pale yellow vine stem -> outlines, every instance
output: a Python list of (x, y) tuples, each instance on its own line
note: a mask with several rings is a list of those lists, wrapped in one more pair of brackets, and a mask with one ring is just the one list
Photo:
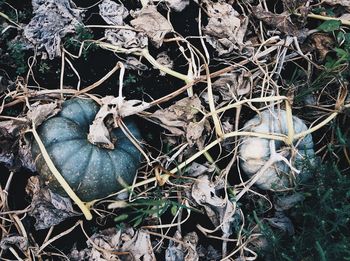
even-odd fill
[(291, 104), (289, 100), (285, 100), (286, 113), (286, 117), (288, 133), (287, 144), (289, 145), (293, 144), (294, 136), (294, 128), (293, 119), (292, 108)]
[(148, 49), (143, 49), (141, 53), (142, 56), (147, 59), (147, 61), (155, 67), (164, 72), (167, 74), (168, 74), (182, 80), (187, 84), (187, 83), (191, 82), (192, 78), (184, 74), (179, 73), (157, 62), (149, 52)]
[[(307, 14), (308, 19), (309, 18), (321, 20), (326, 21), (333, 20), (337, 20), (339, 21), (344, 25), (350, 26), (350, 20), (340, 19), (335, 17), (331, 17), (309, 13), (311, 14)], [(294, 15), (301, 16), (301, 14), (297, 13)]]
[(28, 131), (32, 132), (36, 141), (37, 142), (43, 157), (45, 159), (46, 163), (49, 168), (51, 172), (71, 199), (74, 201), (81, 210), (87, 220), (91, 220), (92, 219), (92, 215), (88, 207), (76, 194), (64, 178), (57, 169), (51, 159), (42, 141), (35, 128), (34, 123), (31, 130)]

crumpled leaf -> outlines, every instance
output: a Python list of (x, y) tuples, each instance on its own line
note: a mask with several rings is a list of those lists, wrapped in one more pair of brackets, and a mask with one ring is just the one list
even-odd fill
[[(73, 249), (69, 257), (73, 261), (83, 260), (100, 261), (111, 261), (115, 260), (134, 261), (155, 261), (156, 259), (152, 247), (149, 234), (143, 229), (135, 231), (134, 229), (130, 228), (119, 230), (116, 228), (109, 228), (93, 235), (90, 238), (87, 242), (88, 248), (84, 249), (80, 251)], [(121, 251), (125, 254), (120, 255)], [(98, 249), (94, 247), (98, 245)], [(122, 255), (122, 259), (118, 258)]]
[(45, 120), (55, 115), (60, 111), (57, 107), (57, 102), (52, 102), (54, 103), (44, 104), (36, 104), (32, 105), (32, 108), (28, 111), (27, 116), (31, 123), (32, 121), (36, 127), (37, 127), (42, 124)]
[(252, 82), (250, 76), (248, 72), (243, 71), (242, 73), (238, 72), (225, 74), (221, 76), (215, 81), (212, 84), (214, 90), (219, 92), (220, 93), (223, 100), (224, 101), (230, 101), (238, 96), (244, 95), (250, 92), (252, 88)]
[(331, 5), (336, 5), (338, 4), (346, 7), (350, 7), (350, 0), (325, 0), (321, 2)]
[(169, 7), (173, 10), (177, 12), (180, 12), (184, 10), (189, 4), (189, 0), (165, 0), (166, 5)]
[(165, 257), (165, 261), (195, 261), (199, 260), (199, 256), (197, 252), (198, 236), (195, 232), (191, 232), (185, 235), (183, 239), (182, 239), (181, 235), (179, 231), (176, 231), (173, 237), (177, 240), (179, 241), (183, 241), (185, 243), (183, 244), (179, 244), (178, 242), (172, 241), (170, 239), (168, 248), (166, 250)]
[(290, 15), (287, 12), (279, 14), (275, 14), (269, 11), (266, 11), (262, 6), (258, 5), (259, 6), (252, 6), (252, 11), (255, 16), (260, 20), (261, 20), (270, 26), (274, 29), (277, 29), (286, 34), (298, 37), (302, 37), (305, 38), (305, 37), (302, 31), (297, 28), (297, 26), (292, 23), (290, 19)]
[(196, 96), (190, 97), (184, 98), (178, 101), (173, 105), (163, 110), (158, 110), (149, 117), (156, 119), (160, 121), (160, 125), (170, 131), (173, 135), (178, 136), (185, 136), (190, 145), (199, 142), (199, 138), (203, 138), (203, 133), (206, 127), (207, 123), (206, 119), (202, 119), (200, 122), (196, 120), (198, 112), (203, 110), (200, 99)]
[(29, 245), (28, 238), (14, 234), (10, 234), (3, 237), (0, 242), (0, 248), (4, 250), (6, 250), (14, 246), (18, 247), (23, 252), (27, 250)]
[[(159, 53), (156, 58), (156, 61), (160, 64), (168, 68), (172, 69), (173, 67), (173, 62), (170, 58), (165, 51), (160, 53)], [(160, 75), (165, 77), (166, 73), (160, 70)]]
[(48, 189), (41, 188), (39, 178), (36, 176), (32, 176), (28, 181), (26, 188), (26, 192), (32, 197), (32, 201), (30, 207), (29, 215), (36, 219), (35, 228), (37, 230), (46, 229), (50, 227), (54, 226), (60, 223), (66, 219), (71, 217), (80, 215), (80, 213), (73, 210), (72, 204), (69, 198), (63, 197), (59, 195), (52, 192)]
[(207, 246), (199, 245), (197, 248), (197, 250), (199, 257), (201, 261), (209, 261), (220, 260), (222, 256), (220, 255), (222, 254), (211, 245)]
[(186, 172), (187, 176), (193, 177), (197, 177), (204, 174), (205, 173), (210, 173), (214, 171), (215, 170), (215, 166), (208, 166), (200, 164), (196, 162), (192, 162), (186, 169)]
[(51, 59), (61, 55), (61, 50), (60, 46), (62, 38), (69, 33), (74, 33), (76, 27), (82, 24), (81, 21), (82, 10), (76, 8), (75, 4), (69, 0), (33, 0), (33, 12), (35, 15), (24, 29), (24, 35), (32, 44), (38, 47), (38, 49), (45, 49)]
[(275, 206), (275, 209), (279, 211), (286, 210), (287, 210), (293, 207), (300, 202), (301, 202), (306, 198), (300, 193), (294, 193), (291, 195), (280, 197), (277, 198)]
[(266, 219), (270, 225), (283, 231), (287, 233), (289, 234), (287, 235), (293, 235), (295, 231), (294, 228), (292, 221), (285, 215), (283, 211), (276, 211), (274, 217), (270, 218), (266, 218)]
[(30, 147), (29, 143), (24, 142), (20, 135), (28, 126), (30, 122), (23, 121), (9, 120), (7, 121), (0, 121), (0, 162), (4, 163), (7, 168), (13, 171), (19, 170), (22, 166), (32, 171), (35, 171), (35, 166), (31, 154)]
[[(112, 120), (122, 117), (123, 118), (131, 115), (136, 114), (150, 107), (150, 104), (142, 101), (136, 100), (126, 100), (122, 97), (107, 96), (101, 99), (102, 104), (93, 122), (90, 126), (88, 137), (88, 139), (91, 143), (102, 146), (109, 149), (113, 149), (115, 144), (111, 141), (110, 132), (105, 122), (105, 120), (108, 116), (112, 116)], [(113, 123), (111, 127), (114, 128), (118, 128)]]
[(143, 64), (140, 60), (135, 57), (131, 56), (128, 56), (126, 59), (125, 64), (125, 68), (131, 70), (133, 70), (144, 71), (148, 69), (147, 65)]
[(135, 31), (132, 29), (109, 29), (105, 31), (105, 36), (107, 41), (118, 47), (129, 49), (132, 48), (144, 48), (148, 46), (148, 39), (144, 32), (139, 32)]
[(320, 61), (323, 61), (328, 53), (332, 50), (334, 45), (334, 41), (333, 38), (326, 34), (320, 33), (316, 33), (311, 35), (311, 39), (315, 48), (317, 52), (319, 57), (318, 57)]
[(239, 13), (235, 11), (231, 5), (224, 2), (220, 2), (215, 3), (210, 1), (206, 1), (207, 7), (207, 13), (209, 18), (208, 23), (203, 29), (204, 34), (207, 36), (207, 40), (218, 52), (219, 56), (232, 53), (235, 50), (241, 49), (244, 45), (244, 39), (249, 21), (247, 17), (243, 18), (239, 18)]
[(109, 0), (103, 0), (99, 5), (99, 13), (106, 23), (112, 25), (122, 25), (124, 24), (123, 20), (129, 15), (129, 13), (128, 9), (124, 7), (124, 5), (116, 3), (116, 2)]
[(208, 175), (202, 175), (194, 182), (192, 187), (191, 194), (192, 198), (196, 201), (196, 203), (204, 207), (209, 218), (214, 225), (216, 227), (220, 226), (223, 233), (223, 237), (227, 237), (231, 235), (233, 231), (235, 222), (239, 222), (239, 218), (236, 214), (236, 208), (232, 202), (227, 199), (218, 196), (218, 191), (224, 187), (224, 180), (219, 179), (215, 182), (211, 181)]
[(133, 15), (136, 18), (130, 21), (131, 25), (137, 30), (144, 32), (148, 37), (155, 47), (159, 48), (162, 45), (165, 35), (173, 30), (172, 26), (165, 17), (160, 14), (157, 10), (155, 6), (151, 5), (147, 5), (147, 6), (143, 8), (138, 12), (134, 12)]

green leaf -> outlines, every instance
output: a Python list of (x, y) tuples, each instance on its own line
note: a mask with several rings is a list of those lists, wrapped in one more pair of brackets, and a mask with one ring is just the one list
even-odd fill
[(120, 215), (113, 220), (116, 222), (120, 222), (125, 220), (130, 216), (127, 214), (122, 214)]
[(340, 29), (341, 23), (341, 21), (339, 20), (329, 20), (324, 22), (317, 28), (317, 29), (321, 31), (328, 32), (332, 32), (336, 30)]
[(178, 208), (176, 205), (173, 205), (171, 208), (171, 213), (174, 217), (176, 215)]

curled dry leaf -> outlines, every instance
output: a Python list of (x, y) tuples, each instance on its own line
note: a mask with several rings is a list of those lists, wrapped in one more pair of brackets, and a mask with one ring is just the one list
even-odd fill
[(293, 207), (300, 202), (301, 202), (306, 198), (300, 193), (294, 193), (294, 194), (277, 198), (275, 206), (275, 209), (279, 211), (286, 210), (287, 210)]
[(350, 7), (350, 0), (324, 0), (323, 3), (326, 3), (332, 5), (336, 5), (338, 4), (346, 7)]
[(107, 41), (118, 47), (123, 48), (129, 49), (132, 48), (144, 48), (148, 46), (148, 39), (144, 32), (139, 32), (135, 31), (132, 29), (109, 29), (105, 31), (105, 36)]
[(165, 0), (166, 5), (172, 9), (173, 10), (177, 12), (181, 12), (182, 11), (188, 6), (190, 1), (188, 0)]
[(51, 0), (46, 0), (42, 1), (38, 0), (33, 0), (33, 12), (35, 15), (29, 23), (24, 29), (24, 35), (33, 45), (38, 47), (38, 49), (45, 49), (51, 59), (61, 55), (61, 39), (69, 33), (75, 32), (75, 28), (81, 24), (82, 9), (77, 9), (72, 1), (68, 0), (59, 0), (55, 1)]
[(192, 232), (185, 235), (183, 240), (179, 231), (176, 231), (174, 236), (173, 236), (177, 241), (181, 241), (184, 243), (183, 244), (176, 242), (170, 240), (168, 248), (166, 249), (165, 258), (166, 261), (195, 261), (199, 260), (199, 256), (197, 252), (198, 236), (195, 232)]
[(143, 64), (140, 60), (132, 56), (128, 56), (126, 59), (125, 64), (125, 68), (131, 70), (133, 70), (144, 71), (148, 69), (147, 65)]
[(224, 180), (220, 179), (214, 182), (210, 180), (208, 175), (202, 175), (194, 182), (192, 187), (191, 194), (192, 198), (196, 201), (196, 203), (204, 207), (208, 216), (215, 227), (220, 227), (223, 233), (223, 237), (227, 237), (231, 235), (233, 231), (233, 224), (239, 220), (236, 213), (236, 209), (233, 203), (226, 198), (222, 198), (218, 196), (218, 191), (224, 187)]
[(192, 145), (197, 142), (199, 142), (200, 138), (203, 138), (203, 133), (207, 124), (206, 118), (199, 121), (196, 120), (198, 113), (203, 110), (200, 99), (196, 96), (184, 98), (178, 101), (173, 105), (163, 110), (159, 110), (153, 113), (150, 117), (160, 121), (160, 125), (170, 131), (173, 135), (178, 136), (185, 136), (190, 145)]
[[(160, 64), (168, 68), (172, 69), (173, 67), (173, 62), (167, 54), (168, 53), (164, 51), (164, 52), (159, 53), (156, 58), (156, 61)], [(160, 75), (165, 77), (166, 73), (160, 70)]]
[(47, 119), (55, 115), (59, 112), (59, 109), (57, 107), (57, 102), (52, 102), (54, 103), (44, 104), (36, 104), (32, 105), (32, 108), (28, 111), (27, 116), (27, 117), (36, 127), (38, 126)]
[(277, 29), (284, 33), (288, 35), (299, 37), (305, 37), (302, 31), (299, 30), (296, 25), (293, 24), (290, 19), (290, 15), (288, 13), (276, 14), (269, 11), (266, 11), (262, 6), (258, 5), (259, 6), (253, 6), (252, 9), (254, 16), (255, 16), (260, 20), (261, 20), (270, 26), (274, 29)]
[(99, 13), (106, 23), (112, 25), (122, 25), (124, 24), (123, 20), (129, 15), (129, 13), (128, 9), (124, 7), (124, 5), (116, 3), (116, 2), (109, 0), (103, 0), (99, 5)]
[(224, 2), (220, 2), (215, 3), (210, 1), (206, 1), (207, 7), (207, 13), (209, 18), (208, 23), (204, 28), (203, 26), (203, 31), (207, 37), (207, 41), (218, 51), (219, 56), (232, 53), (232, 51), (236, 50), (240, 50), (244, 43), (244, 37), (246, 33), (247, 27), (249, 22), (247, 17), (243, 18), (240, 17), (239, 13), (235, 11), (231, 5)]
[(232, 73), (225, 74), (221, 76), (215, 81), (214, 81), (212, 85), (214, 90), (219, 92), (224, 102), (225, 101), (230, 101), (238, 96), (244, 95), (250, 92), (252, 88), (252, 81), (250, 77), (250, 73), (245, 71), (240, 72)]
[(29, 245), (28, 238), (14, 234), (10, 234), (3, 237), (0, 242), (0, 247), (2, 250), (6, 250), (14, 246), (18, 247), (23, 252), (27, 250)]
[(328, 34), (322, 33), (316, 33), (311, 36), (311, 39), (316, 50), (319, 56), (319, 60), (322, 61), (323, 61), (328, 53), (332, 50), (334, 45), (334, 41), (332, 37), (331, 38)]
[(26, 192), (32, 197), (32, 201), (30, 207), (29, 215), (35, 218), (36, 221), (35, 226), (36, 230), (46, 229), (50, 227), (54, 226), (60, 223), (66, 219), (75, 216), (80, 215), (80, 213), (73, 210), (72, 204), (69, 198), (66, 198), (52, 192), (48, 189), (41, 188), (39, 178), (36, 176), (32, 176), (28, 181), (26, 188)]
[(156, 259), (152, 247), (149, 234), (144, 230), (138, 230), (136, 231), (130, 228), (119, 230), (116, 228), (109, 228), (91, 236), (87, 242), (88, 248), (80, 251), (73, 249), (69, 256), (70, 260), (76, 261), (81, 260), (112, 261), (110, 260), (137, 261), (155, 261)]
[(138, 12), (134, 12), (133, 15), (135, 18), (130, 23), (136, 30), (144, 32), (149, 38), (152, 43), (158, 48), (162, 45), (165, 35), (173, 30), (172, 26), (165, 17), (160, 14), (157, 10), (155, 6), (151, 5), (147, 5), (147, 6), (143, 8)]
[(266, 218), (266, 219), (270, 225), (283, 231), (284, 232), (288, 233), (289, 235), (293, 235), (295, 231), (294, 228), (292, 221), (285, 215), (283, 211), (276, 211), (274, 217), (270, 218)]
[[(150, 104), (142, 101), (136, 100), (126, 100), (122, 97), (107, 96), (101, 99), (102, 104), (93, 122), (90, 126), (88, 137), (88, 139), (91, 143), (100, 145), (107, 148), (112, 149), (114, 148), (114, 144), (111, 140), (110, 134), (110, 130), (106, 124), (106, 120), (108, 116), (112, 116), (113, 122), (114, 119), (123, 118), (131, 115), (136, 114), (150, 107)], [(114, 121), (111, 128), (117, 128), (118, 126), (114, 125)]]

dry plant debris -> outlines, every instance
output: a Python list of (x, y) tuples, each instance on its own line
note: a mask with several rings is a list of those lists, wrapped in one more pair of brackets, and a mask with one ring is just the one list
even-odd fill
[[(338, 168), (338, 178), (343, 184), (350, 162), (348, 119), (350, 106), (348, 93), (350, 52), (350, 3), (346, 0), (302, 1), (279, 0), (223, 1), (202, 0), (124, 1), (102, 0), (89, 5), (77, 0), (33, 0), (17, 4), (10, 1), (0, 1), (0, 66), (0, 106), (0, 160), (1, 164), (0, 203), (1, 230), (0, 247), (0, 260), (44, 260), (53, 257), (63, 260), (157, 260), (177, 261), (184, 260), (297, 260), (298, 251), (293, 244), (282, 256), (278, 239), (294, 239), (305, 230), (295, 213), (310, 199), (308, 184), (320, 178), (320, 167), (330, 161)], [(101, 106), (87, 136), (90, 142), (106, 148), (115, 146), (110, 137), (110, 127), (121, 129), (143, 155), (144, 161), (131, 185), (106, 198), (85, 202), (76, 197), (67, 198), (56, 195), (39, 182), (30, 146), (38, 126), (59, 112), (61, 103), (78, 96), (95, 100)], [(307, 253), (316, 252), (308, 260), (342, 259), (346, 250), (321, 239), (311, 243)], [(136, 118), (143, 137), (142, 146), (126, 128), (123, 119)], [(82, 233), (74, 247), (67, 249), (59, 241), (76, 233)], [(337, 201), (332, 211), (332, 225), (342, 212)], [(324, 202), (336, 192), (336, 187), (323, 195)], [(350, 225), (346, 220), (339, 231), (346, 231)], [(58, 183), (67, 191), (67, 185), (62, 180)], [(79, 208), (91, 220), (86, 222)], [(327, 185), (323, 183), (317, 189), (322, 190)], [(332, 239), (343, 238), (338, 233)]]

